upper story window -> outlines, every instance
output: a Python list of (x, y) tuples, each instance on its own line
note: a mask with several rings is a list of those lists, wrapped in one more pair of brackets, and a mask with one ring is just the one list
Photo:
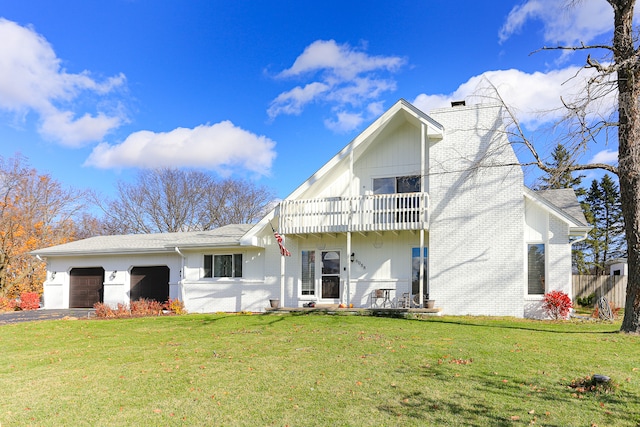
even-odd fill
[(223, 255), (204, 255), (204, 278), (221, 277), (242, 277), (242, 254), (225, 254)]
[(419, 175), (413, 175), (411, 176), (376, 178), (373, 179), (373, 193), (376, 194), (411, 193), (421, 191), (421, 180)]

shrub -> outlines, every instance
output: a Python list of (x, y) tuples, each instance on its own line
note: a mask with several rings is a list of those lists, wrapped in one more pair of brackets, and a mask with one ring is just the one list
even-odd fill
[(592, 293), (585, 297), (578, 297), (576, 300), (577, 304), (584, 307), (593, 307), (595, 301), (595, 297), (596, 297), (595, 293)]
[(567, 317), (572, 306), (571, 300), (567, 294), (561, 291), (552, 291), (544, 294), (543, 308), (548, 316), (554, 319), (564, 319)]
[(35, 292), (24, 292), (20, 294), (20, 309), (25, 310), (37, 310), (40, 306), (40, 295)]
[(118, 318), (129, 317), (131, 316), (131, 310), (130, 310), (128, 305), (123, 303), (118, 303), (116, 307), (116, 309), (114, 313), (114, 316)]
[(111, 318), (115, 317), (115, 314), (112, 308), (107, 305), (103, 303), (95, 303), (94, 306), (96, 317), (101, 318)]
[(165, 304), (165, 308), (173, 313), (177, 315), (186, 314), (186, 310), (185, 310), (183, 301), (182, 301), (178, 299), (169, 299)]
[(18, 302), (14, 299), (6, 297), (0, 297), (0, 312), (9, 311), (14, 311), (19, 308), (19, 306)]
[(155, 300), (139, 299), (131, 303), (131, 315), (136, 316), (141, 316), (158, 315), (162, 314), (163, 306), (162, 304)]
[[(609, 301), (609, 305), (612, 317), (613, 317), (612, 320), (618, 319), (621, 308), (622, 307), (616, 307), (616, 306), (613, 302)], [(597, 305), (591, 315), (594, 318), (599, 319), (600, 317), (600, 309)]]

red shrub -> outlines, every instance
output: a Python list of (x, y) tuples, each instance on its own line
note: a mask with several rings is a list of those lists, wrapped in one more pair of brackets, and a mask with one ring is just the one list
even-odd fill
[(115, 314), (113, 310), (107, 305), (103, 303), (95, 303), (94, 306), (96, 317), (101, 318), (110, 318), (115, 317)]
[(38, 293), (32, 292), (24, 292), (20, 294), (20, 309), (25, 310), (37, 310), (40, 306), (40, 297)]
[(140, 299), (135, 301), (131, 302), (131, 314), (134, 316), (162, 315), (163, 304), (159, 302), (152, 300)]
[(568, 295), (561, 291), (551, 291), (544, 295), (543, 308), (548, 316), (554, 319), (565, 319), (568, 315), (572, 306), (572, 302)]

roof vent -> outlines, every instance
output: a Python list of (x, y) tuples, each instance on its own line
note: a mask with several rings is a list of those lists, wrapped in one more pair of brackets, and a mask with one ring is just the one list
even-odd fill
[(451, 104), (452, 107), (461, 107), (466, 105), (466, 102), (463, 100), (459, 101), (452, 101)]

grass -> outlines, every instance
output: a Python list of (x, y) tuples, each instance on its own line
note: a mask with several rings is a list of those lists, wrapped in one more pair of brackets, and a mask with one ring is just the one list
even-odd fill
[[(389, 426), (393, 425), (502, 426), (524, 425), (571, 426), (640, 426), (640, 337), (617, 334), (619, 324), (592, 322), (548, 322), (508, 319), (449, 317), (414, 320), (332, 315), (229, 315), (221, 314), (110, 320), (47, 321), (0, 326), (1, 363), (0, 374), (0, 426), (32, 425), (37, 426), (199, 425), (208, 426)], [(615, 384), (611, 393), (569, 387), (570, 383), (596, 373), (609, 375)]]

